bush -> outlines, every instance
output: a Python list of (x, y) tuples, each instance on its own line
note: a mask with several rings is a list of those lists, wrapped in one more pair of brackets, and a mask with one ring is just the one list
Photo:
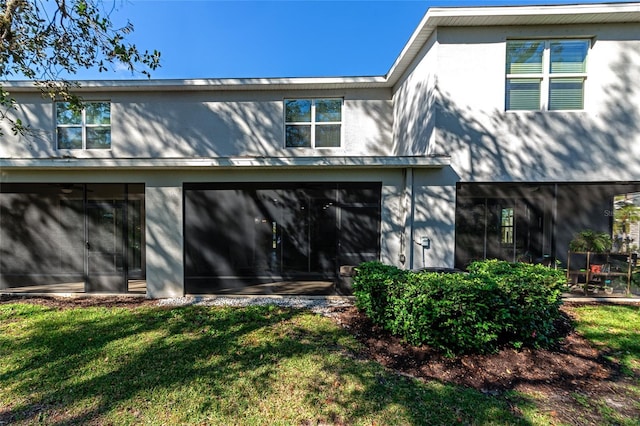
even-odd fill
[(416, 345), (427, 344), (449, 354), (471, 352), (482, 352), (498, 338), (498, 330), (489, 320), (494, 300), (495, 284), (483, 279), (460, 274), (413, 273), (403, 291), (398, 293), (392, 298), (394, 318), (388, 328), (393, 333)]
[(551, 269), (542, 265), (534, 265), (522, 263), (512, 263), (495, 260), (489, 260), (480, 262), (474, 262), (469, 267), (470, 273), (479, 276), (483, 276), (496, 282), (503, 300), (496, 313), (496, 320), (503, 322), (500, 343), (506, 343), (515, 346), (546, 347), (552, 343), (555, 332), (554, 322), (560, 318), (561, 295), (566, 283), (566, 276), (563, 270)]
[(358, 266), (352, 285), (353, 293), (356, 299), (356, 307), (363, 311), (375, 324), (384, 325), (387, 321), (389, 314), (388, 310), (390, 287), (400, 287), (405, 281), (407, 273), (393, 266), (385, 265), (379, 262), (366, 262)]
[(354, 284), (355, 303), (374, 323), (416, 345), (427, 344), (450, 354), (494, 352), (502, 345), (540, 347), (547, 346), (552, 342), (555, 331), (554, 322), (560, 315), (561, 294), (565, 279), (563, 272), (542, 266), (492, 260), (477, 262), (470, 265), (468, 274), (447, 274), (428, 272), (409, 272), (375, 262), (360, 265)]

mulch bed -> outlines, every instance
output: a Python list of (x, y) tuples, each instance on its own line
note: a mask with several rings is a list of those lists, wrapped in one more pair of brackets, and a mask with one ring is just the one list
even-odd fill
[(590, 412), (576, 399), (575, 395), (602, 401), (612, 409), (631, 418), (640, 418), (640, 411), (637, 407), (637, 400), (624, 388), (630, 384), (640, 385), (640, 381), (623, 376), (618, 365), (607, 360), (605, 355), (572, 329), (572, 305), (567, 304), (562, 307), (565, 318), (559, 329), (564, 329), (564, 337), (558, 345), (550, 350), (504, 348), (497, 353), (488, 355), (467, 355), (449, 358), (427, 346), (412, 346), (376, 326), (362, 313), (353, 307), (342, 310), (336, 317), (337, 322), (352, 333), (364, 346), (363, 355), (399, 373), (423, 380), (434, 380), (473, 388), (489, 395), (503, 395), (511, 389), (544, 398), (543, 405), (559, 423), (577, 425), (593, 424), (597, 425), (607, 423), (598, 412)]

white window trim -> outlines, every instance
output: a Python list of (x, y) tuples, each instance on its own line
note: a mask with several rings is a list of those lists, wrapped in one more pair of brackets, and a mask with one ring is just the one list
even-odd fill
[[(86, 124), (86, 109), (83, 107), (81, 111), (81, 125), (73, 124), (58, 124), (57, 119), (57, 109), (59, 103), (64, 103), (67, 101), (54, 101), (53, 104), (54, 113), (53, 115), (55, 123), (55, 133), (56, 149), (59, 151), (109, 151), (113, 148), (111, 143), (108, 148), (86, 148), (87, 138), (87, 128), (107, 127), (103, 124)], [(79, 127), (80, 125), (82, 132), (82, 148), (60, 148), (58, 138), (58, 128), (70, 128)], [(105, 103), (109, 104), (110, 112), (110, 118), (111, 116), (111, 100), (85, 100), (82, 104), (101, 103)], [(109, 130), (111, 134), (111, 119), (110, 119)]]
[[(283, 142), (285, 149), (314, 149), (316, 150), (323, 149), (331, 150), (342, 149), (344, 138), (344, 98), (336, 97), (316, 97), (312, 98), (308, 97), (297, 97), (295, 98), (284, 98), (282, 103), (283, 107)], [(311, 121), (307, 122), (286, 122), (286, 102), (293, 100), (307, 100), (311, 101)], [(316, 100), (339, 100), (341, 103), (341, 120), (332, 122), (316, 122)], [(315, 141), (316, 132), (315, 130), (317, 126), (331, 125), (335, 125), (340, 124), (340, 145), (336, 147), (315, 147)], [(286, 129), (287, 125), (311, 126), (311, 145), (308, 147), (293, 147), (287, 146), (286, 133)]]
[[(507, 44), (512, 41), (540, 41), (544, 43), (542, 62), (542, 73), (518, 74), (505, 74), (505, 112), (518, 113), (536, 111), (559, 112), (581, 112), (585, 110), (584, 106), (587, 105), (587, 71), (580, 73), (551, 73), (550, 66), (550, 46), (552, 42), (571, 41), (584, 41), (588, 43), (587, 62), (584, 70), (588, 69), (588, 64), (589, 52), (593, 44), (591, 39), (587, 38), (569, 38), (547, 39), (526, 38), (522, 39), (508, 39), (505, 44), (505, 62), (507, 54), (506, 55)], [(583, 109), (549, 110), (550, 84), (550, 80), (560, 78), (583, 78), (584, 82), (583, 91)], [(539, 109), (533, 110), (528, 110), (506, 109), (506, 90), (507, 82), (512, 79), (528, 79), (541, 79), (540, 96), (540, 102)]]

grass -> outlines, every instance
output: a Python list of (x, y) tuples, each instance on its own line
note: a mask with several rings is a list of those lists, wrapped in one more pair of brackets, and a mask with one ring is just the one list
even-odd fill
[(0, 421), (22, 424), (316, 424), (328, 423), (367, 424), (525, 424), (511, 413), (507, 403), (468, 389), (437, 383), (423, 383), (391, 373), (375, 363), (358, 359), (355, 355), (359, 348), (355, 340), (328, 319), (308, 312), (270, 307), (224, 308), (204, 307), (119, 309), (115, 308), (83, 308), (59, 310), (28, 304), (0, 304)]
[[(26, 303), (0, 304), (0, 424), (182, 424), (302, 424), (451, 425), (455, 424), (508, 425), (550, 424), (552, 419), (545, 408), (536, 404), (535, 398), (513, 392), (497, 397), (488, 396), (474, 390), (442, 383), (417, 381), (388, 371), (378, 364), (358, 357), (360, 346), (355, 339), (328, 319), (303, 310), (282, 309), (272, 306), (232, 308), (190, 306), (178, 308), (142, 307), (134, 309), (93, 307), (60, 310)], [(638, 342), (638, 309), (614, 309), (606, 311), (579, 309), (581, 331), (594, 334), (591, 338), (605, 345), (612, 338), (612, 356), (617, 356), (633, 372), (640, 357)], [(603, 319), (619, 315), (620, 319), (597, 332)]]
[(591, 341), (606, 353), (610, 360), (620, 363), (624, 373), (629, 376), (640, 375), (640, 306), (626, 305), (613, 305), (595, 306), (591, 305), (575, 308), (579, 320), (576, 325), (577, 331)]
[[(624, 389), (635, 397), (635, 408), (640, 410), (640, 306), (626, 305), (589, 305), (575, 308), (573, 312), (577, 315), (576, 330), (598, 347), (610, 361), (620, 365), (622, 373), (630, 379), (631, 384)], [(620, 413), (611, 407), (610, 401), (573, 394), (574, 399), (588, 410), (598, 412), (609, 424), (632, 425), (640, 425), (640, 419), (632, 419), (623, 417)]]

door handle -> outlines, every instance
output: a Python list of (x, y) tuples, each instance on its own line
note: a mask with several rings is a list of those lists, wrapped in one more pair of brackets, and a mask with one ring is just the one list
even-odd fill
[(86, 241), (86, 248), (89, 249), (90, 249), (90, 245), (89, 241)]

